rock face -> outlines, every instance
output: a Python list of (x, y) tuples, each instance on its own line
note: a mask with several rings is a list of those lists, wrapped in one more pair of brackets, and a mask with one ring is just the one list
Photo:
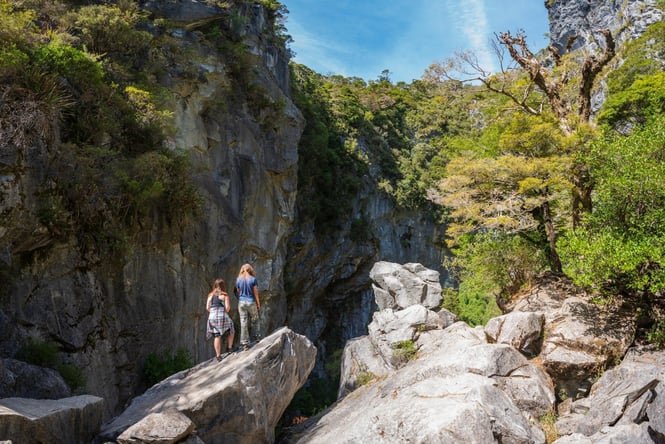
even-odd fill
[[(243, 443), (274, 442), (274, 428), (297, 390), (304, 384), (314, 364), (316, 349), (308, 339), (286, 328), (281, 328), (247, 351), (232, 354), (220, 362), (212, 359), (193, 368), (174, 375), (151, 388), (141, 396), (134, 398), (127, 409), (103, 427), (97, 442), (119, 439), (127, 440), (146, 431), (146, 424), (161, 424), (166, 433), (174, 433), (163, 420), (178, 411), (195, 425), (197, 436), (205, 443)], [(183, 417), (177, 414), (184, 427), (177, 428), (184, 437), (191, 431)]]
[(8, 440), (14, 443), (33, 443), (37, 444), (56, 443), (68, 444), (81, 443), (90, 443), (98, 432), (102, 421), (104, 410), (104, 400), (95, 396), (85, 395), (55, 400), (41, 400), (22, 398), (8, 398), (0, 399), (0, 440)]
[[(196, 172), (195, 181), (203, 200), (201, 216), (170, 241), (160, 239), (155, 227), (146, 227), (127, 257), (90, 260), (81, 251), (74, 238), (54, 241), (45, 227), (39, 225), (39, 198), (50, 156), (57, 156), (57, 144), (37, 136), (27, 145), (11, 144), (3, 135), (0, 148), (0, 330), (0, 353), (2, 357), (13, 356), (28, 337), (55, 341), (63, 351), (61, 358), (82, 370), (87, 384), (84, 391), (105, 398), (107, 418), (115, 415), (130, 398), (145, 389), (140, 375), (148, 353), (173, 353), (180, 348), (187, 350), (195, 363), (213, 356), (212, 346), (204, 340), (206, 318), (205, 297), (214, 278), (221, 277), (231, 284), (243, 262), (251, 262), (257, 272), (263, 305), (261, 321), (264, 334), (284, 324), (286, 313), (283, 278), (287, 239), (293, 226), (297, 176), (297, 145), (304, 124), (289, 95), (288, 53), (264, 37), (272, 32), (265, 7), (238, 2), (233, 12), (209, 6), (211, 2), (185, 0), (176, 2), (148, 2), (155, 16), (173, 20), (176, 27), (170, 35), (174, 44), (191, 49), (192, 59), (175, 61), (160, 81), (173, 92), (176, 133), (170, 145), (188, 153)], [(229, 91), (232, 80), (226, 55), (206, 46), (192, 29), (207, 20), (218, 20), (221, 27), (240, 17), (234, 29), (256, 64), (254, 84), (265, 94), (266, 102), (283, 103), (280, 126), (265, 125), (262, 113), (250, 108), (244, 90), (237, 93), (229, 104)], [(33, 254), (35, 259), (24, 264), (25, 254)]]
[(635, 0), (621, 1), (599, 0), (554, 0), (546, 3), (548, 8), (550, 27), (550, 38), (553, 45), (558, 48), (561, 54), (565, 53), (565, 48), (570, 37), (577, 36), (571, 47), (573, 51), (581, 48), (594, 49), (597, 45), (596, 40), (599, 36), (598, 31), (602, 29), (609, 29), (618, 43), (640, 36), (650, 24), (658, 22), (662, 19), (662, 12), (656, 6), (657, 0)]

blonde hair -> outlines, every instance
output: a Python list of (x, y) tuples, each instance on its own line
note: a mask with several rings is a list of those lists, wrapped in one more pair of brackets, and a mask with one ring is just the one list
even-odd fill
[(240, 277), (244, 277), (248, 275), (255, 276), (255, 272), (253, 268), (250, 264), (246, 263), (241, 266), (240, 271), (238, 276)]

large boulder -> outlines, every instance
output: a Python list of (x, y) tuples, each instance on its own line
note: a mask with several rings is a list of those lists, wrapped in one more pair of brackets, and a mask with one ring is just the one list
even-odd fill
[(102, 422), (104, 407), (104, 399), (89, 395), (84, 395), (55, 400), (19, 398), (8, 398), (0, 399), (0, 439), (8, 440), (16, 444), (23, 443), (50, 443), (87, 444), (91, 442), (99, 431)]
[(154, 413), (147, 416), (126, 430), (117, 438), (118, 444), (168, 444), (181, 442), (195, 432), (195, 425), (188, 417), (181, 413), (176, 411), (169, 411), (161, 413)]
[(374, 443), (397, 442), (483, 442), (544, 443), (545, 437), (535, 418), (552, 409), (555, 397), (549, 378), (541, 369), (531, 363), (513, 347), (502, 344), (488, 344), (482, 331), (459, 322), (447, 328), (423, 332), (418, 341), (421, 345), (415, 358), (386, 377), (377, 379), (360, 387), (342, 399), (322, 416), (303, 424), (297, 435), (292, 435), (292, 442), (307, 443), (350, 442)]
[(52, 369), (34, 365), (17, 360), (16, 359), (0, 359), (0, 398), (7, 397), (12, 397), (42, 399), (58, 399), (72, 396), (71, 390), (58, 372)]
[(527, 356), (534, 356), (539, 354), (542, 341), (542, 336), (545, 317), (543, 313), (523, 312), (515, 312), (489, 319), (485, 327), (485, 332), (491, 342), (511, 345)]
[(103, 427), (97, 441), (114, 440), (123, 432), (153, 414), (171, 412), (180, 412), (195, 424), (198, 437), (204, 442), (213, 443), (224, 442), (243, 443), (274, 442), (274, 428), (296, 392), (305, 382), (314, 364), (316, 349), (307, 338), (283, 326), (246, 352), (233, 353), (220, 362), (212, 359), (193, 368), (176, 374), (152, 387), (142, 395), (134, 399), (126, 410)]
[(439, 307), (442, 301), (441, 290), (441, 285), (439, 281), (439, 272), (427, 268), (420, 264), (410, 263), (402, 265), (394, 263), (381, 261), (374, 264), (370, 272), (370, 278), (373, 282), (375, 297), (379, 310), (387, 308), (402, 309), (415, 304), (419, 304), (431, 309)]

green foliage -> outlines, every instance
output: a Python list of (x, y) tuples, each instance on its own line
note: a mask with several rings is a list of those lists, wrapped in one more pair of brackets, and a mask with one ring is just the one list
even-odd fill
[[(503, 231), (507, 233), (529, 233), (544, 230), (544, 226), (536, 216), (544, 203), (552, 204), (563, 213), (570, 208), (568, 201), (570, 194), (571, 184), (567, 177), (571, 162), (570, 158), (558, 156), (533, 158), (508, 154), (492, 158), (479, 157), (473, 154), (466, 154), (451, 160), (447, 167), (447, 177), (439, 183), (439, 196), (437, 201), (453, 209), (451, 215), (455, 222), (451, 223), (447, 231), (448, 235), (454, 240), (479, 228)], [(555, 218), (560, 219), (564, 214), (556, 214)]]
[(444, 292), (443, 307), (454, 313), (462, 320), (472, 325), (483, 325), (491, 318), (501, 314), (497, 303), (503, 304), (517, 291), (530, 283), (547, 268), (547, 259), (542, 249), (538, 244), (522, 236), (501, 234), (497, 232), (462, 237), (454, 250), (454, 255), (446, 260), (444, 264), (460, 282), (459, 291), (447, 288)]
[(613, 289), (657, 293), (665, 287), (665, 120), (661, 117), (631, 135), (607, 137), (593, 145), (587, 159), (595, 186), (594, 209), (583, 227), (564, 236), (559, 242), (566, 273), (578, 283), (599, 291)]
[(188, 369), (193, 366), (193, 361), (188, 351), (182, 348), (178, 348), (174, 354), (169, 354), (165, 352), (160, 354), (154, 353), (149, 353), (144, 364), (143, 371), (144, 381), (150, 386), (155, 384), (180, 371)]
[(16, 359), (24, 361), (37, 366), (53, 368), (60, 362), (59, 355), (59, 347), (55, 342), (47, 341), (41, 341), (29, 338), (25, 344), (19, 349), (16, 355)]
[(394, 351), (394, 356), (403, 361), (407, 361), (412, 360), (416, 358), (418, 349), (415, 344), (412, 340), (403, 340), (391, 344), (391, 347)]
[(24, 52), (17, 48), (16, 44), (12, 43), (4, 47), (0, 47), (0, 79), (9, 79), (16, 78), (29, 63), (29, 56)]
[(170, 150), (150, 151), (135, 157), (127, 156), (120, 152), (97, 147), (63, 144), (60, 148), (60, 156), (53, 162), (51, 175), (57, 186), (57, 194), (44, 196), (41, 217), (49, 220), (49, 226), (61, 227), (54, 234), (67, 229), (68, 233), (76, 227), (74, 234), (78, 237), (83, 248), (99, 252), (125, 252), (132, 235), (138, 228), (155, 222), (154, 215), (161, 214), (165, 226), (181, 226), (199, 211), (200, 197), (190, 177), (191, 166), (185, 154)]
[(649, 26), (639, 38), (628, 42), (622, 52), (623, 60), (621, 65), (608, 73), (608, 77), (607, 84), (610, 97), (614, 94), (619, 93), (627, 89), (638, 79), (645, 76), (651, 76), (663, 70), (665, 62), (665, 22), (660, 21)]
[(339, 380), (332, 380), (328, 378), (321, 378), (315, 377), (309, 379), (305, 386), (302, 387), (295, 395), (288, 407), (285, 415), (289, 416), (300, 415), (308, 417), (313, 416), (323, 411), (331, 405), (336, 399)]
[(480, 287), (473, 282), (463, 281), (459, 285), (458, 306), (457, 317), (471, 326), (485, 325), (489, 319), (501, 315), (502, 313), (498, 306), (494, 297), (490, 294), (482, 291)]
[(642, 125), (649, 120), (662, 114), (665, 110), (665, 91), (663, 87), (665, 80), (665, 72), (658, 73), (637, 78), (628, 88), (610, 95), (604, 104), (598, 118), (599, 123), (615, 128), (627, 125)]
[(24, 10), (16, 6), (12, 0), (0, 0), (0, 47), (8, 45), (24, 48), (30, 45), (34, 39), (38, 37), (38, 29), (34, 22), (36, 15), (36, 11), (29, 9)]
[(558, 419), (558, 415), (554, 412), (549, 412), (544, 415), (538, 418), (541, 426), (545, 434), (547, 444), (550, 444), (556, 441), (559, 437), (555, 424)]
[(56, 43), (49, 43), (48, 45), (37, 48), (34, 52), (34, 64), (42, 71), (56, 74), (65, 78), (75, 87), (83, 91), (91, 91), (101, 86), (103, 81), (103, 69), (100, 62), (90, 55), (76, 48)]
[(30, 338), (18, 351), (16, 355), (16, 359), (38, 366), (51, 368), (55, 370), (60, 374), (67, 385), (75, 392), (79, 389), (85, 387), (85, 379), (80, 369), (73, 365), (62, 362), (59, 353), (59, 347), (55, 342), (47, 341), (41, 341)]
[(665, 348), (665, 320), (660, 320), (653, 325), (647, 334), (647, 338), (649, 342), (655, 346), (658, 350)]
[[(149, 81), (151, 72), (142, 69), (151, 58), (146, 56), (147, 45), (152, 39), (151, 34), (134, 29), (145, 18), (134, 1), (122, 0), (113, 5), (84, 6), (76, 10), (62, 3), (53, 4), (42, 0), (26, 0), (20, 12), (4, 0), (0, 5), (0, 19), (7, 27), (0, 33), (0, 80), (11, 86), (3, 96), (15, 115), (7, 116), (24, 126), (16, 143), (28, 144), (38, 136), (54, 144), (47, 174), (48, 186), (39, 196), (38, 218), (50, 231), (54, 239), (77, 235), (79, 245), (89, 259), (102, 257), (101, 253), (125, 253), (131, 239), (140, 229), (157, 227), (165, 235), (173, 227), (181, 227), (198, 208), (200, 199), (193, 183), (188, 155), (165, 148), (164, 139), (173, 132), (173, 101), (164, 88)], [(37, 112), (19, 104), (29, 99), (38, 104)], [(130, 82), (133, 78), (142, 80), (141, 86)], [(15, 30), (21, 30), (24, 35), (19, 39)], [(149, 69), (159, 69), (159, 60)], [(94, 57), (88, 50), (100, 53)]]
[(292, 70), (293, 74), (294, 100), (306, 119), (306, 124), (299, 144), (298, 195), (300, 216), (305, 220), (311, 219), (315, 222), (317, 229), (323, 232), (331, 229), (351, 213), (353, 203), (352, 198), (359, 191), (361, 183), (359, 178), (363, 168), (355, 153), (348, 151), (342, 140), (342, 134), (336, 128), (330, 103), (326, 101), (325, 83), (321, 77), (309, 69), (293, 65)]
[(122, 1), (115, 5), (93, 5), (81, 7), (76, 13), (70, 14), (64, 22), (79, 35), (83, 46), (95, 54), (109, 54), (116, 58), (130, 57), (134, 58), (145, 53), (152, 38), (148, 32), (134, 29), (142, 18), (140, 10), (134, 2)]

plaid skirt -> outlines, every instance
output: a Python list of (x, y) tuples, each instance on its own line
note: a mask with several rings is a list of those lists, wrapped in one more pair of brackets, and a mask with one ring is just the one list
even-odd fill
[(209, 339), (214, 336), (221, 336), (228, 330), (230, 334), (235, 334), (234, 325), (232, 320), (223, 307), (212, 307), (209, 314), (206, 332), (206, 339)]

